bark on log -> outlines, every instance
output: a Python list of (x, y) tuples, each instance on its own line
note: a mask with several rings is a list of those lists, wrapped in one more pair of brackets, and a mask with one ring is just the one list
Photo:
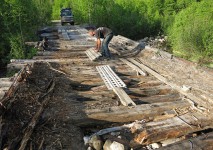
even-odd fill
[(188, 150), (188, 149), (195, 150), (212, 150), (213, 148), (213, 132), (212, 132), (202, 135), (199, 136), (194, 138), (189, 139), (176, 143), (163, 147), (162, 147), (157, 150), (185, 150), (183, 149)]
[(193, 112), (195, 113), (189, 113), (179, 116), (164, 120), (163, 121), (151, 122), (146, 123), (143, 127), (134, 131), (135, 135), (133, 141), (132, 139), (131, 143), (133, 147), (137, 147), (139, 145), (145, 145), (162, 141), (172, 138), (176, 138), (191, 133), (201, 130), (207, 129), (212, 127), (213, 125), (212, 120), (212, 116), (208, 116), (204, 117), (202, 116), (204, 115), (197, 112)]

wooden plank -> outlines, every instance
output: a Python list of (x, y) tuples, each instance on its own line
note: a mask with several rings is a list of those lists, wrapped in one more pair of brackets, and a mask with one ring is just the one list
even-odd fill
[(159, 148), (158, 150), (191, 150), (189, 149), (194, 150), (213, 150), (213, 132), (209, 132), (211, 133), (208, 133), (201, 135), (197, 137), (192, 138), (178, 142), (170, 145)]
[(5, 93), (5, 91), (1, 90), (0, 91), (0, 100), (4, 97)]
[(159, 54), (159, 55), (164, 56), (167, 58), (172, 59), (173, 58), (173, 54), (171, 54), (165, 51), (159, 49), (153, 48), (149, 46), (145, 46), (145, 49), (152, 51)]
[(12, 81), (0, 81), (0, 88), (5, 87), (9, 87), (12, 83)]
[(119, 59), (122, 61), (132, 68), (134, 68), (132, 69), (140, 73), (141, 75), (146, 76), (147, 76), (147, 72), (143, 70), (137, 66), (130, 62), (125, 59), (121, 58)]
[(164, 77), (162, 76), (158, 73), (154, 71), (148, 67), (143, 64), (138, 62), (132, 58), (129, 58), (128, 60), (136, 64), (145, 70), (149, 73), (156, 77), (157, 78), (161, 81), (165, 83), (175, 89), (182, 94), (189, 98), (193, 101), (199, 105), (200, 105), (205, 108), (208, 106), (210, 105), (206, 102), (194, 96), (193, 94), (184, 92), (182, 89), (182, 88), (175, 84), (170, 82)]
[(134, 138), (131, 142), (133, 147), (137, 147), (139, 145), (146, 145), (157, 142), (164, 141), (171, 138), (177, 138), (184, 135), (198, 131), (207, 129), (213, 127), (212, 116), (209, 116), (203, 117), (203, 114), (196, 112), (192, 112), (194, 113), (187, 113), (182, 115), (159, 121), (148, 122), (143, 124), (141, 127), (136, 129), (137, 130), (132, 131), (134, 134)]
[(107, 107), (100, 109), (92, 109), (88, 110), (88, 109), (84, 110), (83, 108), (79, 108), (79, 110), (81, 110), (86, 114), (84, 115), (80, 114), (82, 113), (73, 113), (69, 114), (70, 119), (72, 120), (74, 124), (80, 126), (94, 125), (99, 125), (109, 123), (125, 123), (137, 120), (141, 120), (144, 119), (148, 121), (149, 120), (154, 120), (155, 118), (159, 118), (159, 116), (167, 116), (166, 113), (167, 112), (174, 109), (179, 108), (186, 108), (190, 106), (189, 102), (183, 101), (176, 101), (174, 102), (169, 102), (161, 103), (149, 104), (137, 105), (133, 107), (119, 106), (109, 107), (111, 108)]
[(123, 89), (119, 87), (115, 87), (114, 89), (113, 87), (113, 90), (117, 95), (119, 98), (121, 102), (124, 106), (136, 106), (136, 105), (132, 100)]

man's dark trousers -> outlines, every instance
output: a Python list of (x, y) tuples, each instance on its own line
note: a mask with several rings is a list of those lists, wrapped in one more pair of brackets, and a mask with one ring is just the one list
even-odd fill
[(102, 53), (101, 51), (102, 55), (103, 56), (104, 56), (108, 58), (111, 58), (111, 56), (108, 46), (109, 43), (113, 37), (113, 33), (108, 34), (103, 40), (102, 45)]

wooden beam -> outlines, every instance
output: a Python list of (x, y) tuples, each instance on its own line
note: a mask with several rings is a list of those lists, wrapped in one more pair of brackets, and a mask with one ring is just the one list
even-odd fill
[(157, 78), (161, 81), (165, 83), (175, 89), (182, 94), (189, 98), (193, 101), (199, 105), (200, 105), (205, 108), (208, 106), (210, 105), (207, 102), (200, 99), (194, 96), (193, 94), (184, 92), (182, 89), (182, 88), (175, 84), (170, 82), (164, 77), (162, 76), (158, 73), (154, 71), (148, 67), (143, 64), (138, 62), (132, 58), (129, 58), (128, 60), (136, 64), (145, 70), (149, 73), (151, 74)]
[(74, 122), (73, 123), (79, 126), (83, 126), (92, 125), (96, 124), (97, 125), (109, 123), (123, 123), (130, 122), (132, 121), (145, 119), (150, 120), (154, 120), (154, 118), (160, 116), (164, 116), (166, 111), (172, 110), (176, 108), (185, 108), (190, 106), (189, 102), (183, 101), (178, 101), (174, 102), (168, 102), (162, 103), (148, 104), (138, 105), (130, 107), (123, 106), (106, 108), (101, 109), (83, 110), (83, 108), (79, 108), (79, 110), (82, 110), (84, 115), (81, 114), (83, 113), (74, 113), (69, 115), (70, 119)]
[(147, 76), (147, 72), (143, 70), (134, 64), (125, 59), (121, 58), (120, 59), (120, 60), (127, 64), (129, 66), (138, 73), (139, 73), (144, 76)]
[(117, 95), (119, 98), (121, 102), (124, 106), (136, 106), (136, 105), (132, 100), (126, 93), (122, 88), (116, 87), (114, 88), (113, 89), (113, 90)]
[(211, 128), (213, 127), (213, 125), (212, 121), (213, 117), (209, 116), (203, 117), (203, 114), (196, 112), (192, 112), (194, 113), (187, 113), (183, 115), (170, 118), (165, 120), (149, 122), (146, 123), (139, 128), (133, 131), (134, 133), (134, 138), (131, 142), (131, 143), (133, 147), (137, 147), (139, 145), (146, 145), (166, 140), (172, 138), (176, 138), (187, 134), (206, 129)]
[(211, 133), (208, 133), (192, 138), (181, 141), (164, 147), (159, 148), (158, 150), (185, 150), (183, 149), (187, 150), (191, 150), (189, 149), (194, 150), (192, 149), (197, 150), (212, 150), (213, 148), (213, 132), (209, 132)]

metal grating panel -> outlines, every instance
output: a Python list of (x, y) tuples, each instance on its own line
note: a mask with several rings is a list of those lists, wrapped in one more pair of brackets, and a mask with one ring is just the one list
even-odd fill
[(85, 51), (86, 55), (90, 58), (89, 59), (93, 61), (94, 60), (100, 57), (101, 55), (101, 53), (100, 52), (96, 52), (92, 49), (94, 48), (92, 48)]
[(111, 90), (115, 87), (126, 87), (125, 83), (120, 79), (110, 67), (109, 65), (105, 65), (101, 66), (97, 66), (96, 68), (99, 73), (101, 77), (105, 83), (108, 89)]

